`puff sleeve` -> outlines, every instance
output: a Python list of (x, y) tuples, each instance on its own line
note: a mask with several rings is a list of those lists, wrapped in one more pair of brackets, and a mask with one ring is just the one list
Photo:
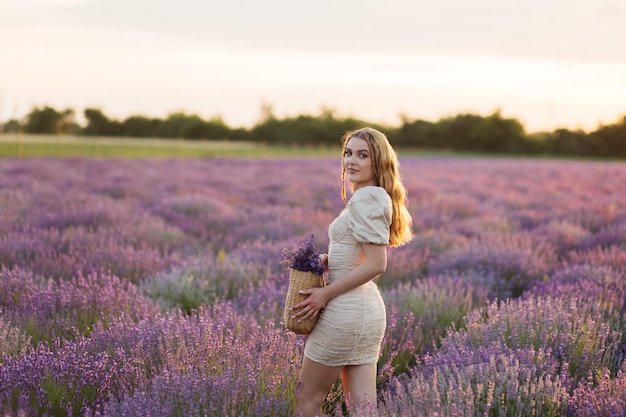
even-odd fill
[(369, 243), (381, 245), (389, 245), (390, 228), (392, 217), (392, 210), (391, 199), (387, 193), (383, 188), (374, 186), (368, 186), (357, 190), (351, 198), (348, 204), (348, 227), (351, 231), (356, 241), (360, 243)]

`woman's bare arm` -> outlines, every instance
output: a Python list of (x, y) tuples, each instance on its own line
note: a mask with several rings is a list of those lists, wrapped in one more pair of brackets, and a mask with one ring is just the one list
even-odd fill
[(301, 321), (307, 320), (318, 315), (321, 309), (325, 306), (327, 302), (336, 297), (360, 286), (377, 277), (386, 270), (387, 260), (386, 245), (363, 244), (366, 260), (360, 265), (351, 271), (341, 279), (323, 288), (314, 288), (301, 292), (309, 296), (304, 301), (292, 307), (293, 315)]

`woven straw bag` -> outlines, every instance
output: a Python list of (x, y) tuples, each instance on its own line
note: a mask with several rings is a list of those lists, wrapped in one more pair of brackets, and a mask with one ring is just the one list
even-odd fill
[(309, 335), (317, 321), (317, 316), (309, 320), (303, 321), (298, 323), (297, 318), (292, 318), (294, 312), (288, 309), (306, 299), (307, 295), (300, 294), (299, 291), (315, 287), (324, 287), (324, 280), (322, 275), (317, 275), (312, 272), (305, 272), (290, 268), (289, 283), (283, 316), (285, 327), (289, 330), (302, 335)]

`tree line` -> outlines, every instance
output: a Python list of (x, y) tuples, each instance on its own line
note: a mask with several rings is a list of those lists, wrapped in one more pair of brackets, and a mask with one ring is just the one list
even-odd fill
[(13, 119), (1, 126), (5, 133), (19, 131), (36, 134), (68, 134), (72, 135), (207, 140), (255, 141), (270, 144), (293, 145), (337, 145), (342, 132), (364, 126), (372, 126), (388, 134), (394, 146), (441, 150), (503, 154), (542, 155), (559, 155), (593, 157), (626, 157), (626, 115), (614, 123), (600, 126), (592, 132), (562, 128), (549, 132), (528, 133), (517, 119), (503, 117), (499, 110), (487, 116), (468, 113), (442, 118), (435, 122), (403, 116), (399, 126), (386, 126), (351, 117), (337, 117), (332, 109), (322, 108), (318, 115), (301, 115), (279, 118), (274, 115), (271, 105), (262, 106), (262, 118), (253, 126), (248, 128), (228, 126), (221, 117), (205, 119), (197, 115), (180, 112), (171, 113), (164, 119), (133, 115), (123, 120), (111, 119), (99, 108), (86, 108), (83, 113), (87, 124), (79, 125), (73, 109), (58, 110), (49, 106), (35, 107), (21, 120)]

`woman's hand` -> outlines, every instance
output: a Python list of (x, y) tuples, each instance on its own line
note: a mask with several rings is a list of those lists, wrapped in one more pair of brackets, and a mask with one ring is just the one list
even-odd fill
[(319, 260), (322, 265), (324, 265), (325, 269), (325, 271), (328, 271), (328, 254), (324, 253), (323, 253), (319, 255)]
[(300, 294), (307, 295), (307, 298), (303, 301), (295, 305), (290, 309), (293, 318), (297, 318), (299, 322), (309, 320), (320, 315), (328, 300), (329, 302), (327, 294), (326, 287), (320, 288), (311, 288), (300, 292)]
[[(324, 288), (313, 288), (299, 292), (301, 294), (309, 296), (303, 301), (293, 306), (290, 310), (292, 312), (293, 318), (298, 318), (298, 322), (305, 321), (320, 315), (326, 304), (329, 300), (327, 292), (323, 291)], [(325, 266), (325, 271), (328, 271), (328, 254), (324, 253), (319, 255), (320, 263)]]

